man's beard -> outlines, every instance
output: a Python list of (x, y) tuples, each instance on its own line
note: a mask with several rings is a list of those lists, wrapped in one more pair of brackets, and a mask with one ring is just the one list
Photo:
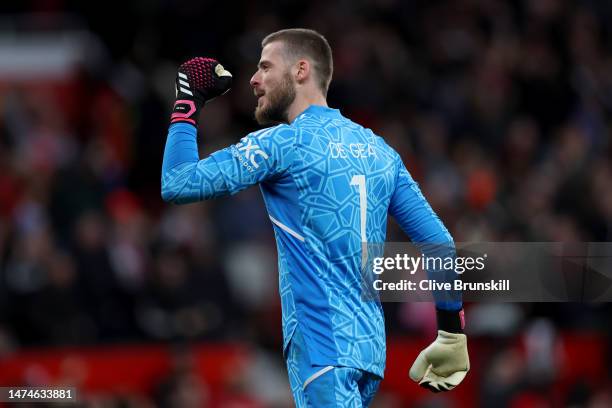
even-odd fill
[(255, 118), (258, 124), (263, 125), (268, 125), (280, 123), (288, 123), (288, 109), (295, 99), (296, 95), (296, 91), (289, 72), (286, 72), (277, 87), (273, 90), (266, 92), (267, 103), (262, 107), (257, 106), (255, 109)]

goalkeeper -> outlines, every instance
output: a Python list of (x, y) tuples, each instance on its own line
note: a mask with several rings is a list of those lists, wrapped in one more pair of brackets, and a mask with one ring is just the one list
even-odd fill
[[(196, 141), (198, 114), (206, 102), (226, 92), (231, 87), (231, 74), (213, 59), (195, 58), (180, 66), (176, 80), (176, 98), (164, 154), (162, 170), (162, 197), (166, 202), (188, 203), (236, 193), (258, 183), (275, 233), (278, 251), (280, 295), (282, 307), (283, 349), (295, 402), (298, 407), (367, 407), (377, 390), (385, 369), (385, 330), (381, 303), (361, 299), (361, 269), (367, 243), (385, 242), (387, 215), (391, 214), (415, 243), (440, 244), (447, 256), (454, 256), (453, 239), (427, 202), (395, 151), (371, 131), (349, 120), (338, 111), (327, 106), (326, 97), (333, 70), (331, 50), (325, 38), (313, 30), (289, 29), (270, 34), (263, 41), (260, 61), (250, 83), (257, 98), (255, 117), (259, 124), (272, 126), (249, 134), (239, 142), (200, 160)], [(466, 339), (463, 333), (462, 301), (437, 299), (438, 338), (418, 356), (409, 373), (413, 380), (435, 392), (451, 390), (461, 382), (469, 369)]]

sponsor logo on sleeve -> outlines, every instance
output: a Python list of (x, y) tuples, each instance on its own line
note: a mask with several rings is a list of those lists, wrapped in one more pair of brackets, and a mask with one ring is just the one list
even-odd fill
[(238, 159), (243, 167), (245, 167), (248, 171), (252, 172), (259, 168), (261, 162), (269, 158), (268, 154), (251, 138), (244, 137), (237, 145), (231, 147), (231, 154)]

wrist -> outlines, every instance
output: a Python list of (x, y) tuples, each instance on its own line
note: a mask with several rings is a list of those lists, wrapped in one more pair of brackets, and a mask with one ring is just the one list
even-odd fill
[(201, 105), (196, 101), (188, 99), (177, 99), (175, 102), (172, 114), (171, 115), (171, 124), (176, 123), (189, 123), (197, 127), (197, 120), (199, 113), (201, 109)]
[(436, 308), (436, 313), (438, 329), (451, 333), (462, 333), (465, 325), (464, 314), (464, 309), (456, 310), (447, 310)]

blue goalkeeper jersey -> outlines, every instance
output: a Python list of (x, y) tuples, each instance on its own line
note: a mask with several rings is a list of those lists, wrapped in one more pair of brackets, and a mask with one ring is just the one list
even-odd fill
[[(385, 241), (388, 213), (392, 215), (413, 241), (449, 244), (449, 251), (455, 251), (449, 233), (430, 207), (395, 151), (371, 131), (342, 116), (338, 110), (312, 105), (291, 122), (251, 133), (237, 143), (199, 160), (196, 142), (196, 128), (188, 124), (174, 124), (170, 128), (165, 150), (162, 172), (162, 196), (167, 202), (186, 203), (237, 193), (255, 184), (259, 184), (274, 231), (277, 245), (284, 345), (284, 351), (298, 325), (307, 347), (312, 365), (354, 367), (383, 377), (386, 350), (384, 319), (380, 301), (363, 301), (361, 274), (364, 258), (364, 242), (381, 243)], [(445, 307), (459, 309), (461, 305), (457, 303)]]

